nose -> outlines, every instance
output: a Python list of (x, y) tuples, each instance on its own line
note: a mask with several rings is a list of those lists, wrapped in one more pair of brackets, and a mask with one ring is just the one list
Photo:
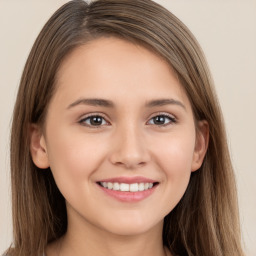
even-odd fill
[(127, 169), (135, 169), (143, 166), (147, 164), (150, 160), (150, 154), (148, 149), (147, 144), (142, 133), (137, 129), (136, 129), (135, 125), (131, 125), (131, 126), (124, 129), (119, 129), (115, 134), (113, 139), (113, 143), (111, 147), (112, 149), (110, 155), (110, 160), (112, 164), (123, 167)]

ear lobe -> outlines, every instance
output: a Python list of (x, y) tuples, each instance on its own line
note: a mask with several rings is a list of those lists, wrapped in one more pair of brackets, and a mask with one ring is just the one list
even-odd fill
[(209, 126), (207, 121), (205, 120), (201, 121), (199, 121), (197, 127), (196, 141), (195, 146), (193, 158), (192, 166), (191, 168), (192, 172), (198, 170), (201, 166), (203, 162), (204, 158), (208, 148), (209, 138)]
[(49, 167), (49, 163), (48, 158), (46, 144), (44, 136), (41, 129), (38, 125), (32, 124), (31, 124), (29, 130), (30, 128), (30, 152), (34, 163), (38, 168), (45, 169)]

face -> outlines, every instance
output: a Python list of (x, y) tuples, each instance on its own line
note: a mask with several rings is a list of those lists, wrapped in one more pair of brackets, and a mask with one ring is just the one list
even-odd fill
[(163, 225), (163, 218), (178, 204), (186, 189), (190, 178), (191, 172), (197, 170), (201, 165), (206, 148), (206, 136), (201, 128), (205, 125), (199, 123), (197, 134), (190, 103), (175, 74), (167, 63), (158, 56), (143, 47), (115, 38), (100, 38), (76, 49), (64, 60), (57, 75), (57, 89), (49, 105), (43, 134), (37, 125), (32, 128), (31, 151), (34, 162), (38, 167), (43, 168), (50, 166), (57, 185), (66, 200), (69, 224), (78, 223), (85, 225), (90, 225), (115, 234), (128, 235), (146, 232)]

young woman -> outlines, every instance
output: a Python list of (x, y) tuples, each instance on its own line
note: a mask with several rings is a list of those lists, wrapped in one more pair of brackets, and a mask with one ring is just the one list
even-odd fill
[(66, 4), (53, 15), (41, 31), (30, 53), (22, 77), (14, 112), (11, 141), (11, 156), (14, 242), (7, 255), (40, 255), (54, 256), (77, 255), (133, 255), (162, 256), (166, 255), (213, 256), (242, 256), (235, 182), (228, 151), (221, 113), (204, 56), (196, 40), (186, 27), (170, 12), (150, 0), (99, 0), (88, 4), (81, 0), (76, 0)]

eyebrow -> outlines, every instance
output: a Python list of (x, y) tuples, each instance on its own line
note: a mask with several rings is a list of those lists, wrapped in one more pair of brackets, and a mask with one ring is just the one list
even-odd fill
[(114, 103), (111, 101), (103, 99), (91, 98), (93, 99), (88, 99), (82, 98), (84, 99), (79, 99), (68, 106), (68, 110), (69, 109), (78, 105), (84, 105), (97, 106), (110, 107), (114, 107)]
[[(69, 105), (67, 108), (68, 109), (72, 108), (78, 105), (101, 106), (104, 107), (112, 108), (114, 107), (114, 103), (112, 101), (104, 99), (96, 98), (91, 98), (85, 99), (87, 98), (81, 98), (83, 99), (79, 99)], [(158, 100), (153, 100), (146, 102), (145, 106), (148, 108), (160, 106), (171, 105), (176, 105), (182, 107), (185, 111), (186, 109), (185, 105), (181, 102), (177, 100), (173, 99), (156, 99)]]
[(182, 107), (185, 111), (186, 109), (185, 105), (181, 102), (177, 100), (173, 99), (156, 99), (158, 100), (153, 100), (146, 103), (146, 107), (154, 107), (159, 106), (172, 105), (176, 105)]

